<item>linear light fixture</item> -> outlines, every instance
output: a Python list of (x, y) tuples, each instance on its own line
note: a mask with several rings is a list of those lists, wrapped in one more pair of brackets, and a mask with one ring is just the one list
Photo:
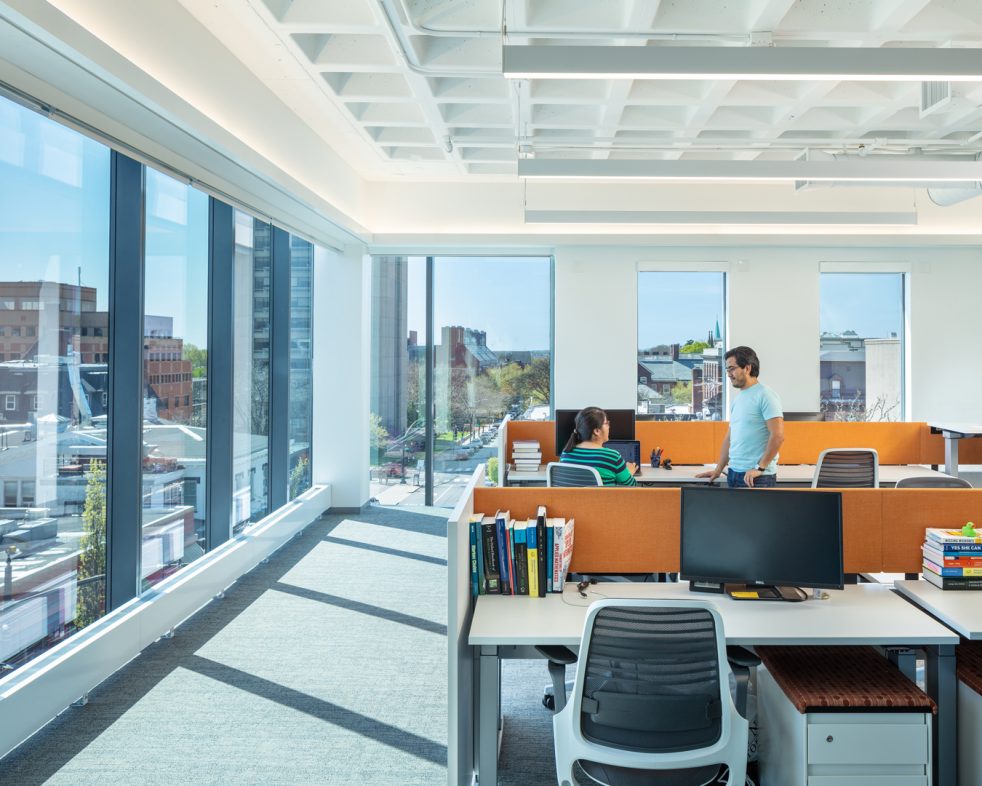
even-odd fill
[(890, 225), (909, 226), (917, 224), (917, 212), (896, 212), (876, 211), (872, 212), (802, 211), (671, 211), (637, 210), (525, 210), (525, 223), (563, 224), (572, 223), (579, 224), (616, 223), (639, 224), (749, 224), (772, 225)]
[(691, 160), (524, 159), (518, 161), (518, 176), (530, 178), (588, 178), (719, 181), (874, 181), (889, 186), (900, 183), (909, 184), (921, 182), (934, 184), (982, 181), (982, 161), (921, 160), (909, 158), (871, 157), (829, 161)]
[(589, 46), (505, 45), (503, 49), (503, 73), (505, 77), (519, 79), (568, 79), (572, 77), (590, 79), (740, 80), (982, 81), (982, 48), (896, 48), (796, 47)]

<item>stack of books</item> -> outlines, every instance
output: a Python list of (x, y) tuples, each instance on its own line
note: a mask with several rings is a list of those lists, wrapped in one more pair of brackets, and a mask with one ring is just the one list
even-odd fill
[(509, 511), (498, 511), (493, 517), (475, 513), (469, 519), (470, 532), (471, 590), (473, 595), (496, 594), (545, 597), (548, 592), (562, 593), (572, 556), (575, 520), (547, 517), (545, 506), (538, 506), (536, 517), (531, 519), (512, 519)]
[(542, 456), (540, 447), (540, 443), (536, 440), (515, 440), (512, 444), (512, 461), (516, 471), (521, 472), (535, 472), (540, 469)]
[(966, 536), (958, 529), (928, 528), (922, 549), (923, 559), (923, 578), (944, 590), (982, 590), (982, 536)]

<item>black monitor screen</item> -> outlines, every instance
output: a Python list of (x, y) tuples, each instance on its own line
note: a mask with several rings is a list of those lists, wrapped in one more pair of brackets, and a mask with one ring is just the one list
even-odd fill
[[(610, 423), (609, 440), (635, 440), (635, 409), (603, 409)], [(555, 412), (556, 436), (555, 451), (557, 456), (561, 454), (575, 427), (575, 418), (580, 409), (557, 409)]]
[(841, 497), (840, 492), (828, 492), (700, 488), (683, 488), (682, 493), (680, 578), (691, 581), (842, 589), (844, 580), (843, 565)]

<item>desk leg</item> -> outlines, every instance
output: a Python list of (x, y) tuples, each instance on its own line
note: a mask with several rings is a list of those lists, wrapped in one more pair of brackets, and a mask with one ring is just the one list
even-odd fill
[(944, 435), (945, 451), (945, 473), (953, 477), (958, 477), (958, 467), (959, 437), (945, 433)]
[(938, 706), (938, 712), (934, 719), (933, 728), (933, 782), (935, 786), (956, 786), (957, 778), (957, 732), (956, 728), (957, 708), (957, 686), (954, 645), (935, 645), (926, 648), (926, 685), (928, 694), (935, 700)]
[(480, 647), (477, 744), (478, 786), (497, 786), (498, 733), (500, 716), (500, 663), (497, 647), (491, 646)]

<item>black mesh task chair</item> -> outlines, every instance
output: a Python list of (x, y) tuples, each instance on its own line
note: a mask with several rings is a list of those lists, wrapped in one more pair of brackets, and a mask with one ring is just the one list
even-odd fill
[(826, 449), (820, 453), (812, 483), (812, 488), (877, 488), (879, 479), (878, 472), (878, 453), (874, 448), (851, 449)]
[(895, 488), (973, 488), (972, 484), (964, 479), (955, 477), (939, 476), (914, 476), (900, 479), (896, 484)]
[(546, 468), (546, 481), (548, 487), (579, 487), (602, 486), (603, 482), (599, 473), (595, 468), (587, 466), (561, 462), (549, 462)]
[(614, 786), (654, 783), (656, 774), (670, 775), (672, 785), (707, 783), (727, 766), (729, 786), (743, 786), (746, 776), (748, 723), (735, 704), (729, 689), (730, 672), (721, 618), (709, 602), (693, 600), (607, 599), (592, 604), (587, 613), (571, 700), (553, 718), (557, 773), (560, 786), (576, 785), (577, 764), (593, 782)]

